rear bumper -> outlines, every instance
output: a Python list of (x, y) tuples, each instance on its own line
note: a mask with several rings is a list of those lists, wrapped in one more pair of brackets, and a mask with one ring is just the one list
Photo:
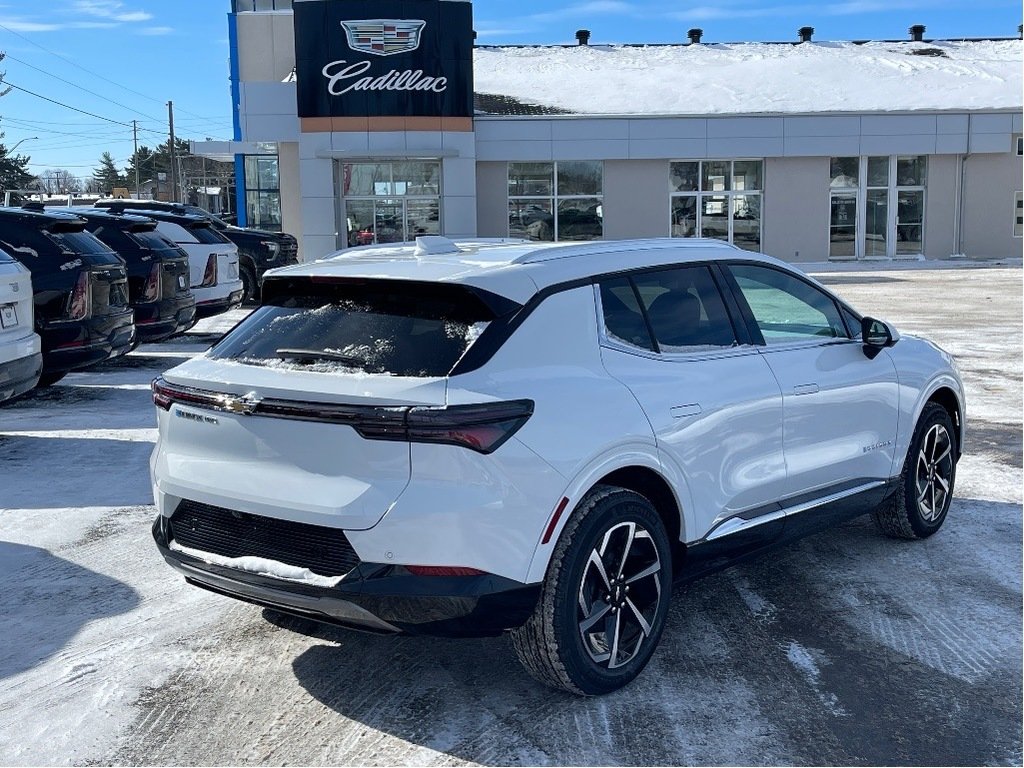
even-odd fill
[(131, 308), (118, 313), (89, 319), (85, 321), (56, 323), (43, 327), (40, 332), (43, 342), (44, 367), (47, 372), (64, 372), (88, 367), (125, 354), (130, 350), (135, 337), (134, 313)]
[(450, 637), (479, 637), (494, 636), (525, 623), (539, 599), (540, 585), (527, 585), (494, 575), (425, 577), (413, 576), (401, 566), (361, 563), (334, 587), (324, 587), (262, 575), (204, 561), (169, 547), (167, 519), (159, 515), (153, 526), (154, 539), (164, 559), (192, 584), (223, 595), (318, 621), (366, 631)]
[(16, 397), (34, 388), (37, 384), (42, 371), (43, 363), (42, 354), (38, 351), (25, 357), (6, 362), (0, 363), (0, 402)]
[(185, 296), (167, 299), (160, 302), (135, 306), (135, 321), (138, 341), (148, 343), (159, 342), (184, 331), (194, 325), (196, 313), (196, 301), (190, 293)]
[(211, 317), (240, 307), (242, 303), (244, 292), (240, 286), (239, 289), (232, 291), (227, 297), (210, 299), (196, 303), (195, 319), (199, 319)]

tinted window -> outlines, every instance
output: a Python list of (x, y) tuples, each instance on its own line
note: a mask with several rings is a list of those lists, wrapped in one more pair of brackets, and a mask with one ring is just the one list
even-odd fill
[(200, 226), (193, 226), (189, 227), (189, 231), (196, 240), (201, 244), (214, 245), (221, 245), (231, 243), (226, 238), (210, 226), (205, 224)]
[(15, 259), (2, 250), (0, 250), (0, 263), (9, 263), (15, 261)]
[(849, 338), (835, 301), (825, 293), (800, 279), (780, 270), (754, 265), (731, 265), (731, 269), (767, 344), (774, 344), (813, 339)]
[(63, 251), (55, 241), (45, 236), (42, 231), (36, 228), (17, 223), (3, 222), (0, 226), (0, 243), (6, 251), (31, 269), (34, 262), (40, 259), (52, 259), (70, 255)]
[(128, 237), (126, 233), (118, 227), (109, 225), (102, 225), (90, 224), (90, 228), (93, 234), (106, 245), (119, 253), (132, 252), (140, 250), (139, 244)]
[(314, 284), (298, 280), (286, 294), (271, 281), (264, 288), (264, 306), (257, 310), (210, 353), (215, 358), (231, 359), (248, 364), (342, 374), (358, 372), (404, 376), (427, 377), (446, 376), (495, 315), (475, 294), (459, 285), (413, 285), (385, 280), (367, 283)]
[(149, 231), (129, 232), (127, 236), (144, 248), (155, 251), (164, 250), (171, 250), (178, 251), (177, 245), (171, 240), (153, 229)]
[(44, 232), (45, 236), (57, 243), (62, 252), (72, 254), (106, 254), (110, 252), (110, 248), (103, 243), (91, 233), (86, 231), (79, 231), (75, 232)]
[(648, 350), (654, 349), (643, 313), (639, 305), (631, 281), (626, 278), (603, 281), (600, 286), (602, 308), (606, 332), (613, 340)]
[(723, 300), (708, 267), (688, 267), (638, 275), (634, 279), (638, 291), (643, 301), (661, 352), (685, 352), (710, 347), (728, 347), (738, 343)]

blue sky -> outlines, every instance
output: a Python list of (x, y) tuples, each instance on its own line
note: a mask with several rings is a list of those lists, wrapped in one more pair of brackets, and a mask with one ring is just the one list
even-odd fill
[[(103, 151), (110, 151), (121, 164), (131, 155), (131, 129), (121, 124), (140, 120), (140, 142), (152, 146), (166, 139), (166, 101), (175, 101), (177, 134), (185, 138), (231, 138), (226, 0), (0, 0), (0, 49), (9, 56), (0, 66), (12, 84), (96, 115), (86, 116), (17, 90), (0, 99), (0, 126), (9, 147), (25, 138), (17, 152), (32, 155), (33, 173), (60, 166), (82, 176), (90, 175)], [(925, 23), (928, 37), (1015, 36), (1022, 9), (1018, 0), (827, 0), (817, 3), (806, 0), (615, 0), (475, 0), (474, 14), (480, 44), (572, 42), (576, 28), (592, 29), (592, 42), (684, 42), (688, 27), (703, 27), (706, 42), (795, 39), (798, 26), (815, 26), (817, 39), (904, 38), (909, 24)]]

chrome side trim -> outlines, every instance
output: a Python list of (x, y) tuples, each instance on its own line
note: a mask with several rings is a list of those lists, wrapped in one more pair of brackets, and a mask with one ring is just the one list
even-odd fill
[(716, 540), (760, 525), (805, 512), (884, 485), (886, 481), (873, 481), (837, 492), (806, 502), (788, 507), (750, 519), (744, 519), (737, 515), (724, 520), (715, 527), (704, 537), (705, 541)]
[(785, 510), (780, 510), (751, 519), (744, 519), (738, 516), (731, 517), (723, 521), (717, 526), (705, 537), (705, 541), (712, 541), (730, 535), (770, 522), (783, 518), (787, 514)]

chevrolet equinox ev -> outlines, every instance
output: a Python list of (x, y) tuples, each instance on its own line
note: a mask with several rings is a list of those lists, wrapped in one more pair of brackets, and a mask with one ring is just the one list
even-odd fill
[(511, 630), (515, 651), (529, 672), (545, 684), (579, 694), (607, 693), (631, 681), (647, 665), (664, 629), (673, 584), (869, 511), (884, 534), (909, 539), (929, 537), (942, 526), (950, 505), (964, 427), (964, 394), (957, 368), (944, 350), (855, 311), (818, 283), (780, 261), (718, 242), (666, 240), (557, 244), (423, 237), (414, 244), (353, 249), (321, 261), (268, 272), (261, 306), (204, 355), (168, 371), (152, 384), (160, 432), (150, 465), (159, 514), (152, 532), (165, 559), (193, 585), (279, 611), (374, 632), (483, 637)]

